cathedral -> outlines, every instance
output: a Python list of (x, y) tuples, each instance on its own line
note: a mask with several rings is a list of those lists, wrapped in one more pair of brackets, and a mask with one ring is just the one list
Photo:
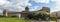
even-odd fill
[[(3, 12), (3, 16), (18, 16), (19, 14), (21, 14), (21, 17), (25, 17), (27, 15), (31, 13), (33, 13), (33, 12), (29, 12), (29, 9), (28, 6), (25, 8), (25, 11), (22, 11), (22, 12), (12, 12), (5, 9)], [(44, 12), (50, 13), (50, 8), (47, 7), (42, 7), (42, 9), (37, 11), (43, 11)], [(34, 12), (35, 12), (35, 11)]]
[(30, 13), (29, 10), (28, 6), (24, 9), (26, 10), (21, 12), (21, 17), (25, 17)]

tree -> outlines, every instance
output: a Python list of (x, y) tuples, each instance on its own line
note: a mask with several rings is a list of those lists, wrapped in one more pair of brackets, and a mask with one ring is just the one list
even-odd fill
[(40, 12), (36, 12), (34, 13), (29, 15), (28, 18), (32, 19), (31, 18), (38, 20), (41, 19), (45, 20), (49, 20), (50, 16), (50, 14), (48, 14), (42, 11), (38, 11)]

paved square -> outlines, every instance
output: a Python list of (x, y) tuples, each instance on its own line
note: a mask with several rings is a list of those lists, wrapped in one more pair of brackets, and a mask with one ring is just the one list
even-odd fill
[(31, 20), (31, 22), (57, 22), (55, 21), (41, 21)]

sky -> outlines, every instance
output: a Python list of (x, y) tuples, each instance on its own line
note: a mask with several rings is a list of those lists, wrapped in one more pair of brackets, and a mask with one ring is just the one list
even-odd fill
[(6, 9), (10, 11), (14, 11), (19, 12), (24, 11), (26, 6), (30, 7), (29, 8), (29, 11), (35, 11), (39, 10), (44, 6), (45, 7), (49, 7), (51, 10), (51, 12), (60, 11), (60, 0), (0, 0), (0, 13), (2, 13), (4, 9)]

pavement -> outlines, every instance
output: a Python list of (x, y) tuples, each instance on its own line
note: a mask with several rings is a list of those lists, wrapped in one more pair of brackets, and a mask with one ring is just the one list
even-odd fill
[(31, 20), (31, 22), (60, 22), (60, 19), (55, 20), (57, 21), (43, 21), (39, 20), (41, 21), (35, 20)]
[(60, 22), (60, 19), (57, 19), (57, 22)]
[[(56, 21), (42, 21), (34, 20), (30, 20), (30, 22), (56, 22)], [(60, 22), (60, 19), (57, 19), (57, 21), (58, 22)], [(23, 19), (23, 18), (22, 17), (22, 19)]]
[(31, 20), (31, 22), (57, 22), (55, 21), (41, 21)]

